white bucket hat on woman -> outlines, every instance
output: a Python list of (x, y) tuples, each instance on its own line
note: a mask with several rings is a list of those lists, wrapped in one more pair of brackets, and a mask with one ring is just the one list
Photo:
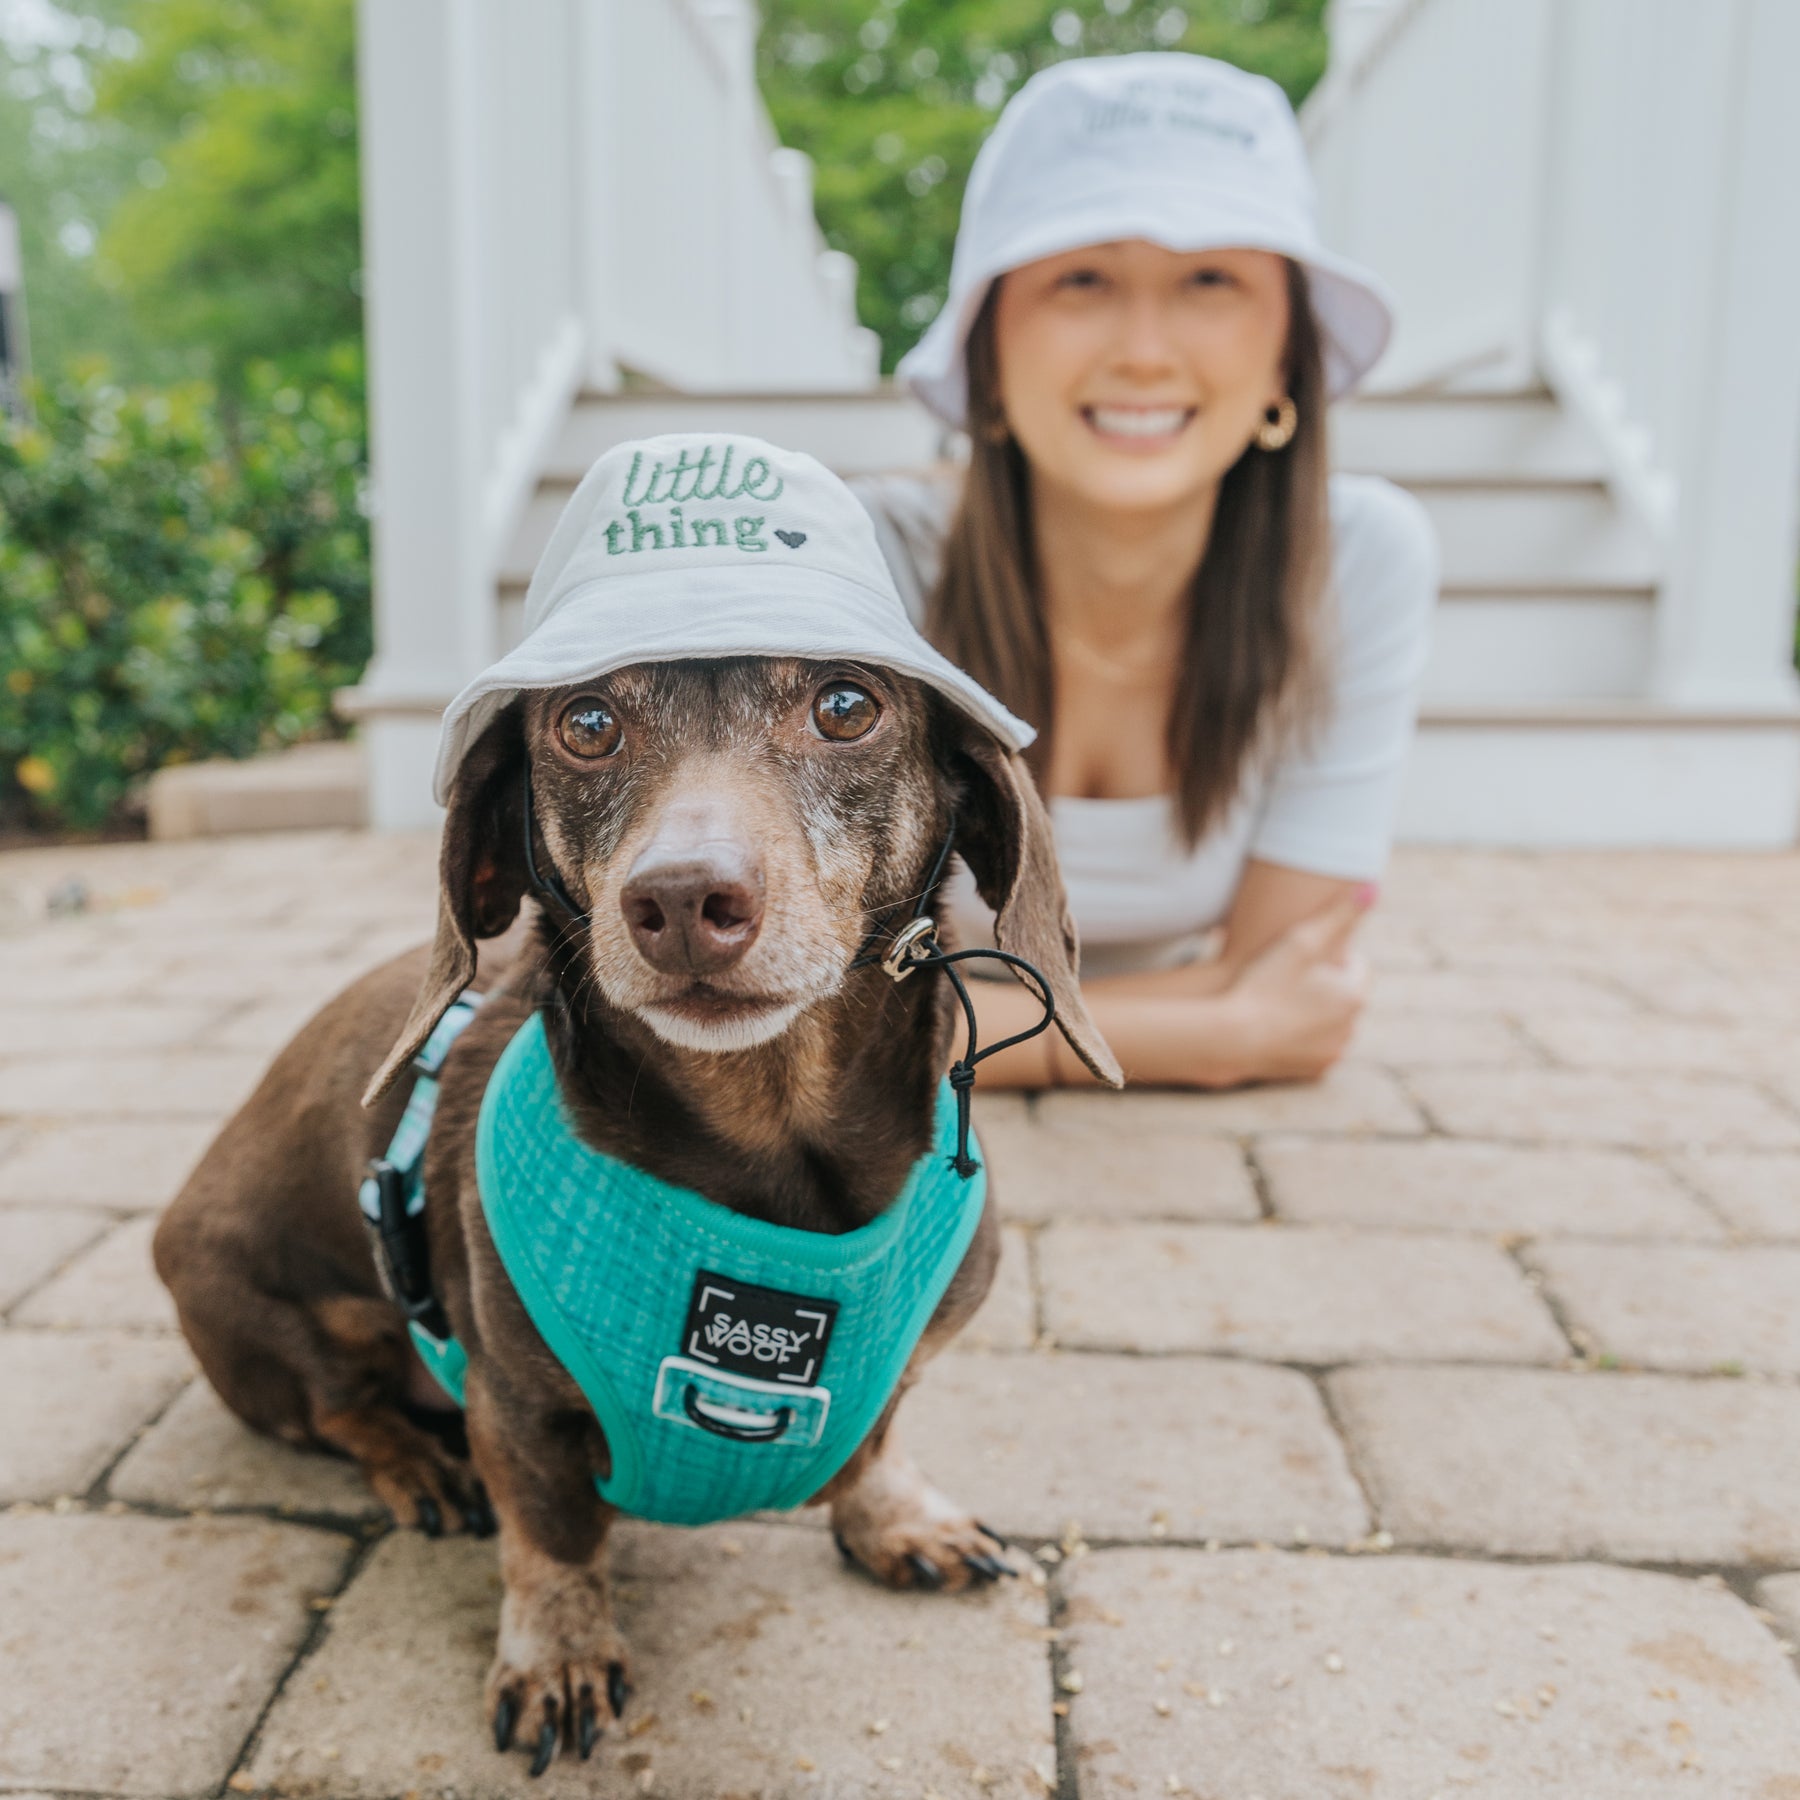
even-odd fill
[(698, 657), (753, 655), (856, 659), (918, 678), (940, 692), (1012, 750), (1025, 749), (1036, 733), (927, 643), (908, 619), (866, 511), (844, 483), (809, 456), (732, 434), (673, 434), (617, 446), (595, 462), (567, 505), (532, 578), (525, 602), (525, 636), (516, 648), (469, 683), (444, 714), (434, 785), (437, 801), (446, 803), (461, 758), (515, 694), (591, 680), (628, 664)]
[(969, 330), (995, 277), (1031, 262), (1093, 244), (1141, 238), (1175, 251), (1250, 248), (1279, 252), (1304, 266), (1323, 343), (1327, 386), (1334, 396), (1348, 390), (1378, 360), (1392, 329), (1387, 292), (1373, 275), (1322, 247), (1317, 232), (1313, 187), (1297, 122), (1285, 95), (1273, 82), (1214, 59), (1168, 51), (1064, 61), (1037, 74), (1011, 99), (977, 156), (963, 200), (947, 301), (921, 341), (900, 363), (898, 373), (938, 415), (956, 427), (966, 424), (965, 346)]

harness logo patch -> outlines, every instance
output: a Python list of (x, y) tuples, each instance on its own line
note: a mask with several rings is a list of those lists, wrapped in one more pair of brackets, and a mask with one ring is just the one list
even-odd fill
[(733, 1373), (801, 1386), (816, 1382), (838, 1309), (838, 1303), (756, 1285), (703, 1270), (697, 1275), (683, 1335), (683, 1354)]

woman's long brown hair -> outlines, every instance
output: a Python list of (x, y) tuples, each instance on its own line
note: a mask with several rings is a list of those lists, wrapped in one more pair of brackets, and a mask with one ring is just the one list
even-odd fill
[[(1227, 811), (1253, 761), (1280, 741), (1308, 732), (1320, 711), (1320, 614), (1329, 558), (1325, 392), (1321, 350), (1303, 270), (1290, 260), (1287, 389), (1298, 410), (1297, 432), (1281, 452), (1249, 448), (1222, 479), (1207, 547), (1191, 584), (1184, 648), (1170, 703), (1167, 740), (1181, 830), (1190, 847)], [(1027, 758), (1042, 781), (1055, 729), (1053, 660), (1037, 574), (1028, 466), (1016, 440), (993, 429), (999, 420), (994, 284), (971, 331), (967, 349), (971, 457), (959, 508), (946, 541), (942, 573), (927, 608), (927, 635), (949, 656), (1040, 732)]]

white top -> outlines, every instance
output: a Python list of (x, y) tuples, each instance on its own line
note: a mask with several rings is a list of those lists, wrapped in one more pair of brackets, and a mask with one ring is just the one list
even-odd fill
[[(1048, 802), (1069, 900), (1082, 940), (1084, 973), (1099, 974), (1176, 964), (1206, 953), (1209, 935), (1227, 914), (1249, 858), (1341, 879), (1375, 880), (1386, 864), (1412, 731), (1437, 582), (1436, 538), (1417, 500), (1379, 477), (1334, 473), (1329, 492), (1335, 641), (1330, 647), (1329, 710), (1308, 747), (1285, 752), (1247, 780), (1227, 816), (1191, 852), (1182, 847), (1171, 795), (1118, 800), (1053, 797)], [(897, 475), (856, 479), (850, 485), (870, 512), (902, 597), (917, 623), (940, 567), (942, 543), (957, 496), (956, 477)], [(948, 892), (951, 913), (964, 942), (991, 942), (991, 917), (961, 869)]]

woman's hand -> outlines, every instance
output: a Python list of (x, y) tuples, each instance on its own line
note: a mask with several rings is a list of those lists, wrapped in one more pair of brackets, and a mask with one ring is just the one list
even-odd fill
[(1352, 949), (1351, 940), (1374, 895), (1368, 888), (1355, 888), (1338, 896), (1320, 911), (1289, 927), (1245, 963), (1220, 997), (1232, 1020), (1243, 1063), (1242, 1080), (1310, 1080), (1319, 1078), (1345, 1051), (1366, 998), (1369, 978), (1366, 959)]

